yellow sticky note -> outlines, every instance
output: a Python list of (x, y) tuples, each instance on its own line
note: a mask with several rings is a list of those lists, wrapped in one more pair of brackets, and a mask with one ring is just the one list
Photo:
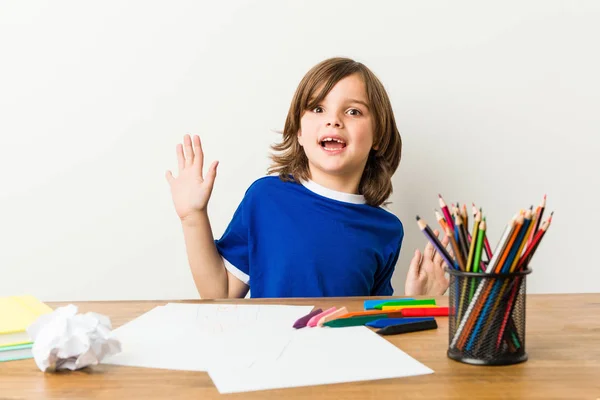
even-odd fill
[(32, 296), (26, 295), (24, 296), (13, 296), (0, 298), (0, 314), (3, 318), (0, 318), (0, 346), (10, 346), (22, 344), (32, 343), (26, 331), (27, 327), (33, 323), (39, 316), (53, 312), (52, 308)]

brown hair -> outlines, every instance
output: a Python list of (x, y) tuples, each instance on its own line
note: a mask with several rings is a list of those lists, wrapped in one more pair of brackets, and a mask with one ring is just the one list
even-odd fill
[[(382, 83), (365, 65), (347, 58), (330, 58), (316, 65), (303, 77), (293, 97), (285, 123), (282, 142), (271, 146), (275, 152), (271, 156), (273, 163), (268, 170), (268, 174), (277, 173), (282, 180), (289, 181), (307, 180), (310, 175), (307, 157), (297, 138), (301, 118), (304, 112), (317, 106), (340, 80), (353, 74), (360, 75), (365, 83), (368, 103), (373, 116), (374, 132), (374, 147), (371, 151), (360, 181), (358, 190), (365, 198), (368, 205), (377, 206), (383, 204), (393, 191), (391, 177), (398, 167), (401, 156), (401, 138), (396, 125), (391, 104)], [(323, 89), (315, 96), (315, 91), (322, 85)]]

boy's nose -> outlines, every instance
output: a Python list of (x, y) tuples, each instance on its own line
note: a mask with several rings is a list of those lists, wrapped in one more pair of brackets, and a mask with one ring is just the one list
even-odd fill
[(341, 128), (342, 126), (342, 124), (340, 120), (335, 117), (332, 117), (327, 121), (326, 126), (328, 127)]

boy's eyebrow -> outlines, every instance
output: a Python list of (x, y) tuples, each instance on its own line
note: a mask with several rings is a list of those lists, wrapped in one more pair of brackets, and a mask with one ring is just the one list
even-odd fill
[[(357, 103), (362, 105), (368, 109), (370, 109), (369, 105), (365, 101), (351, 98), (346, 100), (349, 103)], [(309, 104), (313, 103), (314, 102), (316, 98), (313, 96), (309, 98), (308, 103)]]
[(355, 99), (348, 99), (348, 102), (356, 103), (360, 104), (364, 106), (368, 109), (369, 109), (369, 105), (365, 102), (361, 100)]

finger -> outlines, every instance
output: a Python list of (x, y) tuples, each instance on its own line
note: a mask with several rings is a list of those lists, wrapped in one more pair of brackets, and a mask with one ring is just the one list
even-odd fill
[[(440, 252), (436, 252), (436, 253), (433, 260), (434, 264), (439, 267), (440, 266), (442, 265), (443, 259)], [(448, 236), (444, 236), (444, 237), (441, 242), (442, 246), (445, 248), (449, 247), (448, 246), (449, 240)]]
[(213, 187), (217, 172), (218, 163), (220, 163), (218, 161), (214, 161), (209, 168), (206, 175), (205, 181), (207, 184), (209, 193), (211, 192)]
[(195, 155), (195, 157), (193, 165), (194, 165), (194, 169), (198, 172), (200, 176), (202, 176), (203, 166), (204, 157), (200, 138), (198, 135), (194, 135), (193, 140), (193, 147)]
[(179, 172), (177, 173), (181, 174), (182, 170), (184, 169), (185, 163), (185, 159), (183, 151), (183, 147), (181, 144), (177, 144), (176, 148), (176, 152), (178, 161), (178, 168)]
[(190, 135), (186, 134), (184, 137), (185, 162), (185, 168), (192, 166), (194, 161), (194, 155)]
[(175, 179), (172, 174), (170, 170), (167, 170), (165, 174), (166, 179), (168, 182), (170, 186)]
[[(450, 255), (454, 258), (456, 257), (453, 252), (454, 251), (452, 246), (451, 245), (447, 245), (449, 246), (446, 246), (446, 249)], [(450, 242), (450, 240), (448, 237), (448, 242)]]
[[(445, 278), (445, 273), (444, 269), (439, 267), (437, 263), (436, 262), (433, 273), (435, 279), (438, 283), (442, 283)], [(442, 264), (446, 264), (444, 263), (439, 263)]]
[(416, 249), (413, 257), (411, 260), (407, 274), (407, 277), (417, 279), (420, 273), (421, 258), (422, 259), (420, 251)]
[[(446, 266), (446, 260), (443, 259), (441, 255), (438, 254), (438, 259), (434, 260), (434, 264), (438, 267), (439, 270), (443, 271)], [(445, 249), (448, 249), (448, 242), (450, 242), (450, 238), (448, 236), (444, 236), (444, 239), (442, 239), (442, 247), (443, 245)], [(448, 265), (448, 268), (453, 267), (450, 265)]]
[(434, 247), (431, 242), (431, 241), (428, 240), (423, 253), (423, 256), (425, 259), (432, 260), (434, 256), (435, 251)]
[(438, 289), (438, 293), (437, 291), (436, 295), (443, 295), (447, 290), (449, 286), (449, 280), (445, 277), (445, 270), (437, 268), (434, 276), (436, 281), (436, 286)]
[[(436, 229), (434, 229), (433, 232), (437, 239), (438, 238), (439, 240), (439, 234), (440, 232)], [(434, 245), (433, 250), (433, 252), (432, 261), (433, 259), (437, 253), (437, 249)]]

